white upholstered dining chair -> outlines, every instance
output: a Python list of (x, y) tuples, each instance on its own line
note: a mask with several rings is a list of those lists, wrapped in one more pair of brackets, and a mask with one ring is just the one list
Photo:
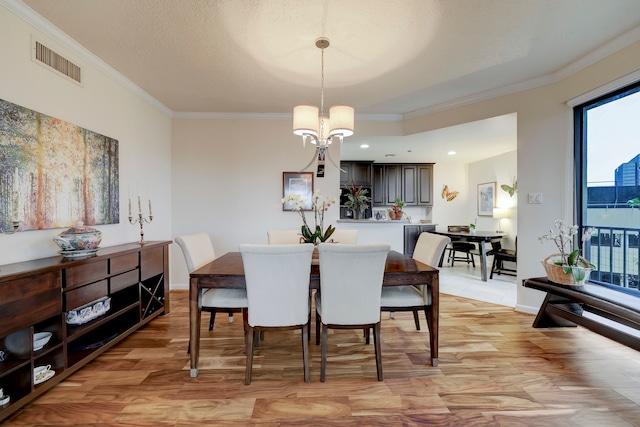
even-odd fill
[(274, 244), (278, 245), (289, 244), (293, 244), (300, 243), (301, 234), (300, 230), (267, 230), (268, 238), (268, 244)]
[(357, 230), (335, 229), (329, 240), (331, 240), (336, 243), (345, 244), (357, 244)]
[[(211, 313), (209, 325), (210, 332), (214, 326), (215, 316), (218, 311), (228, 312), (232, 322), (233, 318), (233, 312), (240, 312), (248, 306), (247, 295), (245, 289), (219, 289), (212, 288), (203, 291), (201, 299), (201, 310), (206, 311)], [(183, 253), (187, 266), (189, 274), (215, 259), (215, 252), (210, 238), (207, 233), (197, 233), (193, 234), (179, 236), (175, 238)]]
[[(415, 286), (390, 286), (382, 289), (381, 300), (381, 311), (412, 311), (413, 313), (416, 329), (420, 331), (420, 324), (418, 314), (418, 310), (423, 310), (425, 314), (428, 326), (431, 330), (432, 327), (428, 313), (431, 308), (431, 303), (430, 294), (427, 292), (426, 285), (417, 285)], [(426, 232), (422, 232), (419, 237), (413, 255), (413, 259), (436, 268), (446, 248), (450, 241), (449, 237)]]
[(247, 362), (246, 363), (245, 384), (249, 385), (251, 381), (254, 345), (258, 332), (267, 329), (302, 329), (302, 335), (304, 378), (306, 383), (310, 381), (308, 355), (308, 327), (310, 320), (310, 305), (309, 288), (312, 252), (315, 247), (311, 244), (273, 245), (246, 245), (240, 245), (245, 274), (248, 302), (248, 314), (245, 327), (247, 332), (245, 341)]
[(348, 329), (374, 329), (374, 341), (378, 381), (382, 381), (383, 377), (380, 343), (380, 298), (386, 260), (391, 245), (383, 244), (357, 245), (322, 243), (318, 245), (320, 274), (320, 292), (315, 295), (316, 313), (316, 343), (318, 343), (319, 328), (322, 327), (321, 382), (326, 378), (327, 328)]

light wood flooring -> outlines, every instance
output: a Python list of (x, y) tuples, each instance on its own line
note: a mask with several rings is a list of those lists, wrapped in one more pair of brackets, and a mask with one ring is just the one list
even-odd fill
[(423, 331), (416, 331), (410, 313), (397, 313), (394, 320), (383, 314), (382, 342), (384, 382), (377, 382), (373, 345), (365, 346), (361, 331), (330, 330), (326, 384), (319, 381), (320, 349), (311, 341), (311, 383), (303, 383), (300, 331), (268, 332), (255, 353), (252, 385), (244, 386), (245, 363), (241, 318), (237, 314), (235, 323), (228, 323), (225, 315), (219, 315), (213, 333), (203, 328), (200, 375), (196, 378), (189, 377), (187, 291), (172, 291), (172, 313), (155, 320), (8, 419), (2, 426), (75, 426), (80, 427), (127, 426), (511, 426), (640, 426), (640, 353), (581, 328), (542, 330), (532, 329), (533, 315), (513, 312), (513, 308), (446, 295), (441, 296), (440, 365), (434, 368), (430, 364), (426, 326), (422, 315)]

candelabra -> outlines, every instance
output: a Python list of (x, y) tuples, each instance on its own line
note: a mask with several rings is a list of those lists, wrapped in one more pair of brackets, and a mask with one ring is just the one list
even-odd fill
[(13, 234), (18, 231), (21, 221), (15, 220), (11, 222), (12, 226), (12, 229), (6, 230), (1, 227), (0, 228), (0, 233), (7, 234)]
[(131, 216), (128, 217), (130, 224), (134, 225), (139, 223), (140, 227), (140, 244), (143, 245), (146, 243), (144, 239), (144, 235), (143, 224), (146, 223), (151, 223), (153, 219), (153, 215), (149, 215), (147, 219), (142, 213), (138, 213), (138, 218), (135, 218), (135, 219)]
[(131, 225), (140, 224), (140, 244), (143, 245), (146, 243), (144, 239), (144, 232), (143, 227), (144, 223), (151, 223), (153, 219), (152, 208), (150, 197), (148, 200), (149, 213), (148, 218), (144, 216), (142, 209), (141, 200), (139, 195), (138, 198), (138, 210), (139, 212), (136, 219), (132, 215), (131, 200), (129, 197), (129, 216), (128, 218)]

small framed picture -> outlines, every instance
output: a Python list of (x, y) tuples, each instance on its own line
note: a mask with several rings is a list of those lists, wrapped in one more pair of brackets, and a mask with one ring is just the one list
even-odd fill
[(493, 209), (496, 203), (496, 182), (487, 182), (489, 183), (478, 184), (477, 188), (478, 208), (478, 216), (493, 216)]
[[(312, 210), (312, 198), (314, 187), (313, 172), (283, 172), (283, 198), (291, 194), (298, 194), (305, 202), (303, 210)], [(290, 202), (283, 204), (283, 210), (291, 210), (293, 206)]]

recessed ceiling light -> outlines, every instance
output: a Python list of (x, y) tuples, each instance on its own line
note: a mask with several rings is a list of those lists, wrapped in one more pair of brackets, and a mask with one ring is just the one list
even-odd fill
[(365, 143), (365, 144), (360, 145), (360, 148), (364, 149), (369, 148), (369, 145)]
[(456, 151), (450, 151), (449, 150), (448, 155), (455, 155), (456, 153)]

